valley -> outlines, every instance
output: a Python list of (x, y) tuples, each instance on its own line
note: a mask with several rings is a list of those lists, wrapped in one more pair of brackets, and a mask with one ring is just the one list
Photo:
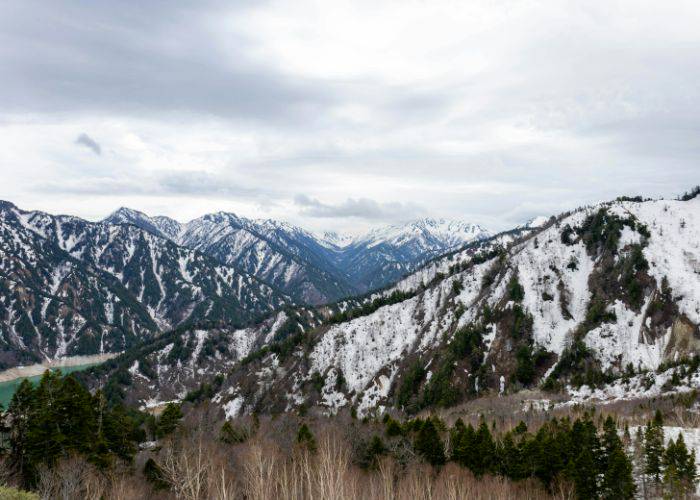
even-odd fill
[[(679, 476), (674, 484), (645, 472), (653, 438), (666, 453), (678, 453), (687, 471), (691, 454), (700, 450), (697, 434), (700, 376), (700, 196), (674, 200), (621, 199), (581, 208), (491, 235), (471, 225), (432, 224), (424, 220), (353, 241), (336, 236), (342, 247), (280, 223), (243, 221), (230, 215), (207, 216), (185, 225), (124, 210), (99, 223), (24, 211), (5, 203), (3, 214), (4, 357), (9, 365), (47, 355), (59, 363), (80, 354), (101, 363), (81, 363), (65, 371), (101, 405), (132, 412), (142, 459), (151, 458), (173, 488), (184, 473), (165, 470), (178, 455), (204, 425), (208, 452), (232, 445), (242, 456), (285, 457), (279, 467), (300, 467), (320, 449), (346, 457), (334, 465), (350, 475), (337, 484), (345, 499), (349, 488), (380, 488), (382, 468), (409, 461), (394, 486), (404, 489), (421, 460), (440, 471), (447, 460), (463, 478), (457, 487), (440, 474), (418, 488), (471, 488), (474, 498), (493, 490), (506, 497), (563, 498), (575, 491), (578, 498), (596, 498), (607, 488), (628, 499), (633, 492), (694, 491), (695, 476)], [(614, 448), (620, 469), (613, 478), (609, 469), (599, 469), (600, 484), (590, 497), (579, 493), (590, 480), (572, 473), (579, 453), (594, 453), (593, 449), (567, 450), (568, 432), (581, 432)], [(544, 473), (508, 468), (506, 446), (525, 457), (533, 446), (562, 446), (562, 466)], [(290, 290), (293, 283), (306, 290), (312, 276), (337, 279), (336, 299), (316, 302)], [(375, 282), (360, 277), (384, 268), (370, 251), (378, 246), (405, 257), (400, 272)], [(274, 466), (276, 480), (253, 495), (249, 470), (242, 495), (262, 498), (299, 487), (308, 495), (322, 483), (291, 486)], [(473, 463), (476, 441), (461, 447), (456, 439), (484, 439), (489, 463)], [(40, 388), (54, 383), (56, 391), (75, 390), (60, 378), (33, 380)], [(278, 265), (296, 278), (283, 283), (267, 273)], [(295, 451), (287, 457), (288, 432), (298, 433)], [(563, 443), (543, 442), (542, 432), (552, 432)], [(180, 429), (173, 439), (159, 425)], [(7, 381), (8, 390), (22, 392), (17, 381)], [(441, 443), (436, 450), (421, 443), (424, 439)], [(355, 481), (364, 473), (373, 479), (365, 485)], [(254, 264), (248, 259), (261, 248), (265, 250)], [(594, 460), (613, 460), (608, 449)], [(276, 241), (260, 225), (276, 228)], [(256, 238), (253, 247), (240, 243)]]

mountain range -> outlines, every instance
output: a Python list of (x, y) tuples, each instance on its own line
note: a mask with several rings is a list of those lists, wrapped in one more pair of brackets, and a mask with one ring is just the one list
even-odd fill
[(202, 253), (182, 247), (133, 226), (88, 222), (80, 218), (24, 211), (7, 202), (1, 202), (0, 208), (0, 362), (5, 366), (67, 355), (122, 351), (137, 341), (184, 323), (209, 321), (243, 325), (291, 302), (290, 298), (273, 287), (252, 276)]
[[(133, 350), (103, 365), (89, 376), (90, 383), (110, 387), (112, 393), (144, 406), (174, 399), (193, 401), (208, 398), (230, 417), (255, 412), (275, 412), (316, 407), (329, 414), (350, 407), (362, 415), (392, 407), (412, 413), (424, 408), (447, 407), (480, 395), (508, 393), (538, 387), (564, 392), (570, 402), (647, 397), (689, 390), (700, 385), (697, 364), (678, 369), (700, 351), (700, 197), (680, 201), (623, 199), (586, 207), (493, 236), (431, 260), (391, 286), (366, 296), (314, 308), (287, 308), (246, 329), (187, 328)], [(128, 395), (118, 380), (129, 380)]]
[[(147, 407), (164, 401), (209, 399), (229, 417), (249, 413), (316, 409), (329, 414), (349, 407), (363, 415), (394, 406), (412, 414), (426, 408), (447, 407), (484, 394), (500, 394), (538, 387), (565, 392), (569, 402), (667, 394), (700, 386), (700, 373), (690, 363), (681, 377), (676, 368), (700, 353), (700, 196), (687, 196), (680, 200), (648, 200), (623, 198), (532, 221), (505, 232), (489, 235), (476, 225), (427, 220), (377, 230), (356, 239), (334, 234), (319, 236), (280, 222), (251, 220), (224, 213), (210, 214), (185, 224), (124, 209), (100, 222), (24, 211), (7, 202), (0, 203), (0, 288), (1, 362), (6, 366), (44, 358), (87, 353), (124, 351), (119, 356), (81, 375), (86, 385), (103, 388), (110, 399)], [(294, 282), (320, 300), (321, 285), (337, 294), (333, 301), (304, 301)]]
[[(172, 329), (197, 324), (245, 327), (287, 306), (325, 303), (360, 294), (394, 281), (430, 257), (448, 251), (475, 238), (484, 238), (487, 233), (477, 226), (425, 220), (372, 233), (371, 238), (357, 239), (343, 247), (286, 223), (269, 220), (252, 220), (225, 213), (209, 214), (183, 225), (166, 217), (150, 217), (131, 209), (121, 208), (100, 223), (74, 217), (22, 210), (9, 202), (0, 202), (0, 366), (6, 367), (64, 356), (122, 351)], [(455, 230), (455, 235), (444, 231), (445, 226)]]
[(351, 237), (330, 233), (320, 236), (286, 223), (267, 219), (254, 220), (223, 212), (208, 214), (184, 224), (163, 216), (152, 217), (129, 208), (121, 208), (102, 221), (109, 224), (131, 224), (160, 237), (168, 239), (181, 246), (199, 251), (270, 283), (299, 302), (309, 304), (327, 303), (387, 286), (430, 259), (476, 240), (487, 238), (491, 234), (479, 225), (458, 221), (427, 219), (376, 229), (360, 237)]

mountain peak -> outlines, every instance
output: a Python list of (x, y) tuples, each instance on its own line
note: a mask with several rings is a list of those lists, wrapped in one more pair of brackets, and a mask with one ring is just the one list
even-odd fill
[(132, 223), (132, 221), (140, 219), (151, 219), (146, 214), (137, 210), (122, 206), (103, 219), (101, 222), (111, 224), (128, 223)]
[(345, 247), (351, 244), (355, 240), (352, 236), (345, 234), (341, 234), (335, 231), (326, 231), (316, 236), (321, 244), (327, 247), (340, 249)]
[(10, 210), (18, 208), (12, 203), (8, 201), (4, 200), (0, 200), (0, 210)]
[(121, 207), (100, 222), (107, 224), (131, 224), (151, 233), (165, 238), (172, 239), (178, 234), (181, 229), (181, 224), (175, 220), (165, 216), (161, 216), (151, 217), (144, 213), (137, 210), (126, 207)]
[(516, 227), (516, 229), (533, 229), (541, 227), (545, 225), (551, 218), (547, 216), (537, 216), (530, 219), (526, 222)]
[(434, 247), (450, 248), (465, 243), (490, 236), (489, 232), (479, 225), (459, 220), (454, 220), (427, 218), (424, 218), (402, 224), (388, 226), (371, 231), (359, 240), (374, 244), (385, 242), (395, 245), (415, 239), (424, 240), (424, 247), (428, 249)]

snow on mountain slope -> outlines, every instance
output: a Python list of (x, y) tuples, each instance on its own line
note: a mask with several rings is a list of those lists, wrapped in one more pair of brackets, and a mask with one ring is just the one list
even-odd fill
[(354, 239), (352, 236), (347, 235), (338, 233), (334, 231), (326, 231), (316, 237), (319, 243), (326, 247), (336, 251), (342, 251), (341, 249), (351, 244)]
[(283, 222), (268, 220), (253, 220), (222, 212), (207, 215), (183, 224), (161, 217), (149, 217), (135, 210), (121, 209), (104, 220), (110, 223), (129, 223), (173, 240), (177, 244), (202, 251), (227, 264), (235, 266), (276, 286), (301, 302), (315, 304), (330, 302), (386, 286), (412, 271), (427, 260), (455, 249), (469, 242), (485, 238), (490, 234), (479, 226), (458, 221), (424, 219), (406, 224), (377, 229), (362, 237), (352, 238), (330, 232), (318, 237), (302, 229)]
[(167, 237), (179, 245), (198, 250), (209, 255), (226, 264), (234, 266), (269, 283), (302, 302), (314, 304), (328, 302), (356, 293), (356, 289), (347, 283), (347, 277), (327, 259), (327, 250), (310, 233), (285, 223), (269, 220), (253, 220), (222, 212), (206, 215), (182, 225), (166, 217), (150, 217), (127, 209), (121, 209), (108, 217), (104, 222), (133, 224), (148, 231)]
[(14, 350), (29, 355), (47, 357), (121, 350), (139, 338), (148, 337), (158, 330), (171, 328), (183, 322), (219, 321), (231, 324), (244, 324), (286, 304), (288, 300), (268, 285), (200, 253), (184, 248), (133, 225), (113, 225), (87, 222), (79, 218), (24, 211), (4, 202), (0, 207), (0, 242), (2, 250), (0, 324), (10, 358)]
[[(397, 303), (389, 303), (351, 320), (315, 329), (307, 340), (283, 359), (271, 352), (259, 359), (253, 367), (242, 368), (225, 382), (220, 396), (223, 403), (234, 397), (241, 412), (262, 405), (280, 410), (304, 404), (318, 404), (332, 410), (351, 404), (363, 411), (396, 403), (399, 392), (409, 405), (444, 404), (487, 390), (498, 390), (503, 383), (509, 391), (543, 380), (549, 375), (564, 382), (572, 377), (614, 377), (633, 365), (633, 370), (656, 369), (663, 362), (700, 352), (700, 267), (700, 199), (685, 201), (614, 202), (585, 208), (558, 218), (510, 243), (506, 251), (483, 254), (467, 252), (440, 259), (398, 284), (397, 289), (409, 290), (410, 283), (416, 285), (415, 293)], [(410, 373), (422, 373), (413, 381)], [(433, 278), (425, 282), (426, 272)]]
[(366, 236), (356, 239), (352, 244), (372, 247), (386, 242), (392, 246), (399, 247), (410, 244), (416, 256), (429, 255), (436, 251), (444, 251), (474, 240), (481, 239), (489, 236), (489, 232), (477, 225), (454, 220), (424, 218), (407, 224), (390, 226), (371, 231)]
[(297, 308), (278, 311), (257, 324), (242, 329), (189, 327), (176, 329), (162, 335), (151, 342), (142, 344), (96, 368), (85, 380), (93, 388), (109, 386), (109, 379), (117, 374), (121, 380), (128, 373), (129, 391), (115, 391), (107, 395), (116, 396), (120, 401), (149, 408), (161, 402), (189, 398), (192, 402), (204, 397), (211, 397), (220, 387), (224, 379), (223, 374), (228, 372), (252, 353), (275, 340), (283, 340), (304, 330), (316, 326), (320, 319), (312, 309)]
[(451, 251), (470, 242), (486, 238), (491, 235), (480, 226), (463, 222), (429, 219), (423, 219), (408, 224), (391, 226), (372, 231), (365, 236), (355, 239), (339, 253), (336, 254), (336, 261), (341, 268), (346, 269), (354, 283), (363, 286), (364, 291), (382, 288), (400, 279), (431, 259)]
[(181, 225), (176, 221), (167, 217), (160, 216), (152, 218), (142, 212), (125, 207), (121, 207), (101, 222), (114, 225), (121, 224), (132, 224), (151, 233), (164, 238), (175, 239), (181, 230)]

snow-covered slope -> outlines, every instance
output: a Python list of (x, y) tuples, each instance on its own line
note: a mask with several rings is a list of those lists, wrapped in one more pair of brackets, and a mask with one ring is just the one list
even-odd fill
[(21, 360), (122, 350), (136, 341), (185, 322), (217, 321), (229, 324), (245, 324), (288, 303), (289, 299), (259, 280), (198, 252), (182, 247), (133, 225), (116, 225), (88, 222), (79, 218), (24, 211), (7, 202), (1, 202), (0, 207), (0, 336), (2, 362), (7, 365)]
[[(141, 344), (95, 369), (86, 380), (93, 387), (108, 387), (108, 397), (144, 407), (154, 406), (160, 402), (186, 398), (189, 392), (191, 400), (212, 396), (214, 391), (219, 389), (223, 381), (223, 375), (256, 350), (272, 342), (285, 339), (319, 323), (319, 319), (313, 310), (301, 308), (293, 310), (288, 308), (279, 311), (257, 324), (243, 328), (206, 328), (200, 327), (178, 328), (156, 338), (152, 342)], [(117, 385), (107, 383), (115, 374), (119, 374), (118, 379), (129, 379), (128, 391), (109, 391)]]
[(317, 328), (284, 359), (270, 352), (250, 366), (240, 367), (222, 386), (221, 401), (235, 400), (241, 412), (255, 407), (282, 410), (305, 404), (319, 404), (332, 410), (351, 404), (363, 411), (387, 404), (414, 407), (446, 405), (487, 390), (514, 390), (549, 378), (550, 383), (602, 383), (628, 371), (654, 370), (662, 363), (700, 352), (700, 198), (687, 201), (616, 202), (585, 208), (550, 221), (511, 243), (503, 252), (487, 245), (480, 251), (454, 255), (435, 262), (405, 279), (396, 289), (408, 292), (398, 303), (386, 299), (383, 306), (365, 308), (366, 314), (350, 315), (353, 319)]
[(396, 281), (419, 267), (424, 263), (438, 256), (452, 251), (473, 241), (489, 238), (490, 233), (479, 226), (459, 221), (422, 219), (411, 223), (372, 230), (366, 235), (352, 240), (335, 254), (335, 263), (349, 273), (353, 282), (362, 286), (364, 291), (382, 288)]
[(122, 208), (108, 217), (104, 222), (133, 224), (155, 234), (169, 238), (180, 245), (199, 250), (227, 264), (235, 266), (274, 285), (301, 302), (315, 304), (330, 302), (383, 287), (394, 282), (430, 259), (453, 250), (465, 244), (488, 236), (488, 232), (479, 226), (458, 221), (424, 219), (407, 224), (377, 229), (362, 237), (354, 238), (331, 232), (318, 236), (286, 223), (267, 219), (254, 220), (223, 212), (209, 214), (182, 225), (166, 217), (149, 217), (138, 211)]
[(168, 238), (180, 245), (201, 251), (226, 264), (234, 266), (279, 288), (300, 302), (315, 304), (332, 301), (357, 293), (357, 289), (350, 285), (347, 276), (328, 259), (328, 249), (308, 232), (288, 224), (271, 220), (251, 220), (229, 213), (221, 212), (205, 215), (183, 225), (166, 217), (149, 217), (137, 211), (126, 209), (120, 209), (104, 220), (111, 223), (133, 224), (145, 230)]

